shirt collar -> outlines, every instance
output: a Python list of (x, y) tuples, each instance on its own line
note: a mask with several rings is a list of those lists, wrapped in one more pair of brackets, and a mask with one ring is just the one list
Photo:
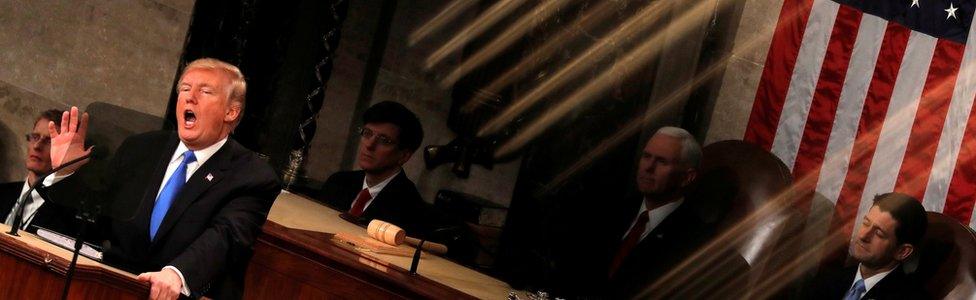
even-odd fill
[(365, 176), (364, 176), (362, 188), (367, 189), (369, 191), (371, 198), (375, 198), (382, 190), (387, 185), (392, 181), (392, 179), (399, 175), (402, 171), (402, 168), (395, 173), (372, 187), (368, 186)]
[[(900, 264), (893, 268), (883, 272), (874, 275), (868, 278), (864, 279), (865, 292), (863, 293), (866, 294), (874, 286), (883, 279), (896, 268), (900, 266)], [(861, 265), (859, 264), (855, 273), (856, 274), (854, 280), (851, 285), (851, 287), (859, 280), (863, 279), (861, 272)]]
[[(641, 241), (648, 236), (660, 223), (678, 208), (683, 203), (684, 199), (682, 198), (658, 207), (648, 212), (648, 223), (640, 237)], [(647, 211), (647, 202), (645, 197), (641, 202), (640, 213)], [(630, 228), (634, 228), (639, 217), (639, 214), (632, 222)], [(633, 229), (628, 229), (628, 231), (624, 233), (624, 237)]]
[[(210, 158), (227, 142), (228, 138), (226, 137), (219, 141), (203, 149), (193, 151), (196, 158), (197, 165), (203, 165)], [(182, 159), (182, 155), (189, 149), (181, 139), (170, 161), (172, 163), (177, 160)]]

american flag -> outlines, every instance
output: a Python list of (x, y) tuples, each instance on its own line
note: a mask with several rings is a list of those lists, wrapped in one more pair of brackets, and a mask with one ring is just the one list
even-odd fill
[[(744, 138), (767, 149), (789, 166), (798, 182), (803, 182), (835, 205), (834, 224), (861, 219), (871, 205), (875, 194), (896, 191), (917, 197), (927, 210), (940, 212), (976, 228), (974, 209), (976, 186), (976, 114), (972, 111), (976, 88), (976, 50), (971, 28), (974, 2), (961, 0), (785, 0), (774, 33)], [(851, 232), (852, 224), (842, 229)]]

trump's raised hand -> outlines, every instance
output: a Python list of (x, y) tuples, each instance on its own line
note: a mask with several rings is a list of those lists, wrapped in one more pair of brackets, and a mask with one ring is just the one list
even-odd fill
[[(87, 131), (89, 117), (87, 113), (82, 114), (79, 118), (79, 113), (78, 108), (73, 106), (69, 111), (65, 111), (62, 115), (60, 131), (55, 125), (53, 121), (49, 121), (48, 128), (51, 139), (51, 149), (50, 149), (52, 168), (58, 168), (64, 163), (88, 154), (92, 148), (85, 149), (84, 144)], [(58, 171), (58, 175), (70, 174), (87, 162), (82, 162)]]

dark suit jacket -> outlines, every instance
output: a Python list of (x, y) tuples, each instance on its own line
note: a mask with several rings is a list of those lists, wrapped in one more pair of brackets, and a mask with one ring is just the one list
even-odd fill
[[(633, 298), (662, 278), (712, 239), (716, 231), (712, 224), (703, 220), (693, 206), (687, 199), (646, 236), (630, 253), (610, 280), (609, 293), (614, 298)], [(691, 281), (679, 283), (679, 287), (665, 285), (648, 293), (651, 298), (692, 299), (706, 298), (721, 293), (727, 298), (736, 298), (729, 293), (736, 290), (722, 290), (727, 284), (747, 273), (749, 268), (747, 263), (733, 248), (720, 254), (707, 256), (721, 258), (708, 266), (700, 262), (691, 263), (690, 268), (678, 272), (684, 276), (692, 272)], [(617, 236), (617, 242), (627, 232), (636, 214), (636, 207), (635, 214), (627, 220), (626, 225)], [(619, 244), (608, 255), (611, 259), (618, 251)]]
[[(45, 203), (39, 207), (32, 221), (26, 229), (29, 233), (36, 233), (38, 227), (46, 228), (66, 235), (73, 236), (77, 234), (77, 225), (75, 221), (75, 210), (46, 200)], [(5, 220), (16, 203), (19, 199), (24, 183), (24, 181), (0, 184), (0, 222)], [(24, 219), (28, 218), (25, 214)]]
[[(422, 236), (428, 232), (440, 223), (437, 219), (432, 217), (432, 212), (428, 204), (423, 200), (412, 181), (401, 171), (380, 192), (365, 210), (359, 221), (362, 226), (374, 219), (378, 219), (392, 223), (401, 227), (411, 236)], [(327, 179), (318, 198), (341, 211), (348, 211), (360, 191), (365, 177), (365, 171), (338, 171)]]
[[(862, 299), (930, 299), (915, 277), (904, 273), (902, 267), (898, 266), (862, 296)], [(823, 270), (819, 272), (814, 281), (814, 286), (807, 291), (807, 299), (843, 299), (853, 283), (858, 266), (856, 265), (840, 269), (830, 270)]]
[(133, 136), (123, 142), (103, 173), (94, 175), (77, 173), (50, 188), (50, 193), (75, 193), (79, 190), (95, 190), (94, 194), (111, 202), (108, 210), (112, 220), (104, 222), (111, 247), (105, 251), (105, 261), (135, 273), (160, 270), (163, 266), (172, 265), (181, 271), (191, 292), (196, 296), (205, 295), (217, 299), (240, 298), (243, 290), (244, 276), (254, 242), (281, 187), (276, 175), (267, 163), (230, 138), (214, 155), (194, 172), (168, 210), (153, 241), (149, 237), (149, 221), (156, 197), (168, 164), (179, 142), (178, 134), (173, 131), (159, 131)]

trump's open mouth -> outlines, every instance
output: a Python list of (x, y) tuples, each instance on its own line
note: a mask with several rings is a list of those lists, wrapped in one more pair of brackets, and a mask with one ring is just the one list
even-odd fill
[(196, 122), (196, 118), (195, 113), (191, 110), (185, 110), (184, 113), (184, 125), (188, 127), (192, 127), (195, 123)]

